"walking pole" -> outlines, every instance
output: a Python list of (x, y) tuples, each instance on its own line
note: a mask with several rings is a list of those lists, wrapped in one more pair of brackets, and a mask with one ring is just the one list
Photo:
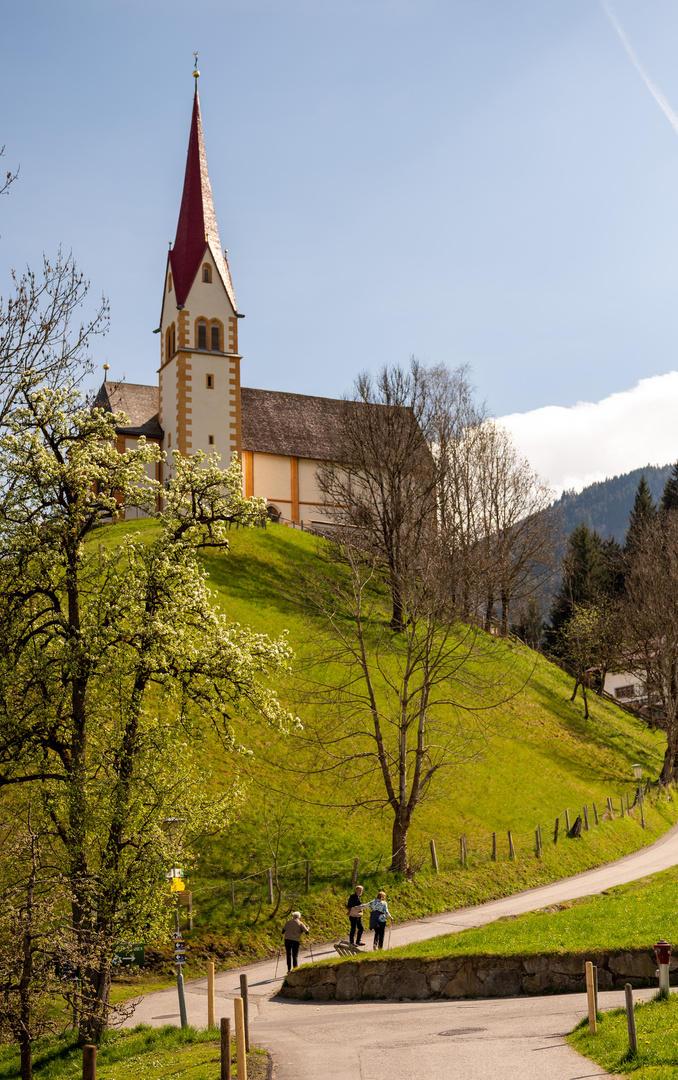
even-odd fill
[(281, 949), (281, 944), (279, 944), (278, 952), (277, 957), (276, 963), (275, 976), (274, 976), (277, 980), (278, 974), (278, 968)]

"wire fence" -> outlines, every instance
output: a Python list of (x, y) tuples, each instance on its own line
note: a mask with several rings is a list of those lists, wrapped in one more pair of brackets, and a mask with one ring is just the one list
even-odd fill
[[(453, 839), (440, 839), (428, 833), (428, 848), (419, 847), (410, 852), (406, 874), (410, 877), (423, 870), (439, 873), (469, 870), (491, 862), (514, 861), (542, 857), (547, 849), (557, 850), (557, 846), (603, 824), (631, 816), (644, 823), (643, 807), (646, 802), (656, 803), (661, 796), (671, 798), (670, 786), (648, 780), (644, 785), (638, 784), (633, 800), (626, 794), (607, 797), (604, 804), (593, 803), (574, 810), (566, 808), (547, 822), (543, 821), (528, 829), (503, 829), (476, 835), (461, 834)], [(194, 890), (193, 896), (229, 901), (233, 911), (277, 905), (285, 909), (310, 891), (312, 885), (329, 884), (338, 880), (354, 887), (359, 878), (366, 880), (391, 872), (397, 856), (389, 851), (368, 858), (279, 860), (271, 866), (227, 878), (224, 882)]]

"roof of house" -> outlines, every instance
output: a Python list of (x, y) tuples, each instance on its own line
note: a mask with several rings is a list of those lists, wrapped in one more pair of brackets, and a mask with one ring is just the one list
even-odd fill
[(196, 79), (183, 191), (175, 241), (169, 255), (177, 304), (183, 305), (204, 259), (205, 251), (209, 249), (234, 311), (237, 311), (233, 287), (228, 263), (221, 246), (213, 201), (207, 164)]
[(343, 420), (347, 403), (343, 400), (241, 387), (241, 437), (243, 450), (333, 462), (341, 453)]
[[(346, 409), (357, 405), (344, 400), (241, 387), (241, 444), (243, 450), (329, 462), (342, 459), (346, 453), (342, 451)], [(129, 420), (129, 425), (117, 429), (120, 434), (139, 435), (162, 439), (165, 434), (159, 422), (159, 391), (157, 386), (105, 381), (98, 392), (95, 404), (109, 411), (125, 413)]]
[(164, 434), (159, 422), (158, 412), (159, 408), (159, 391), (157, 386), (105, 381), (99, 389), (94, 405), (112, 412), (124, 412), (130, 422), (127, 426), (116, 428), (120, 434), (141, 435), (151, 438), (162, 439)]

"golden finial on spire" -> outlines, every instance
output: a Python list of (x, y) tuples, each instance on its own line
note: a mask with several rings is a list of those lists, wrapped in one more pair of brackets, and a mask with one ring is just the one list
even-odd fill
[(198, 69), (198, 53), (197, 50), (194, 54), (194, 66), (193, 75), (196, 80), (200, 76), (200, 72)]
[(106, 362), (103, 366), (104, 374), (104, 382), (108, 381), (107, 380), (107, 373), (109, 370), (109, 366)]

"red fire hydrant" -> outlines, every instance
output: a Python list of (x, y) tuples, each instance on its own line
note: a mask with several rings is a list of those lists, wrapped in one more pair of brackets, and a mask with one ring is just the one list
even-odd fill
[(669, 969), (672, 947), (668, 942), (662, 939), (658, 942), (654, 946), (658, 964), (659, 978), (659, 994), (660, 998), (667, 998), (669, 995)]

